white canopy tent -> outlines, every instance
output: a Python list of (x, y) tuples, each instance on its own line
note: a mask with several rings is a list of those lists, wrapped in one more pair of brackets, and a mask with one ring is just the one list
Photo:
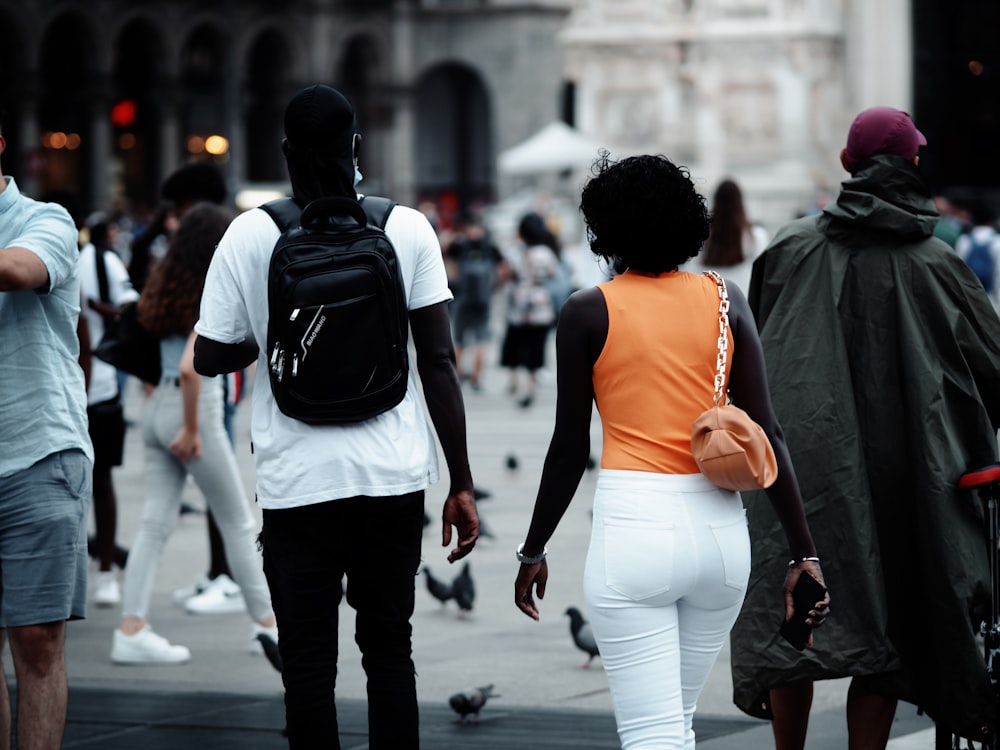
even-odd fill
[(498, 159), (498, 168), (501, 173), (513, 175), (523, 175), (549, 173), (588, 166), (597, 158), (601, 144), (577, 130), (562, 122), (553, 122), (523, 142), (500, 153)]

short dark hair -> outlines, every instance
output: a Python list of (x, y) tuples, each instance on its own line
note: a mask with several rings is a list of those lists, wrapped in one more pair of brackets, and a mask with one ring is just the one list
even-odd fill
[(992, 226), (996, 222), (997, 214), (992, 205), (984, 198), (980, 197), (970, 201), (966, 207), (975, 226)]
[(284, 114), (285, 139), (282, 145), (295, 199), (303, 205), (319, 197), (334, 195), (354, 197), (355, 147), (359, 143), (353, 106), (343, 94), (330, 86), (315, 84), (307, 87), (298, 92), (289, 103)]
[(547, 246), (559, 255), (560, 245), (556, 236), (548, 227), (543, 216), (535, 212), (529, 212), (522, 217), (518, 225), (518, 235), (528, 246), (543, 245)]
[(673, 270), (698, 253), (709, 232), (710, 220), (704, 197), (696, 191), (687, 168), (676, 165), (663, 155), (638, 155), (614, 162), (607, 151), (602, 151), (592, 167), (593, 176), (583, 188), (580, 206), (586, 225), (591, 252), (606, 259), (619, 273), (628, 268), (653, 273), (661, 273)]
[(54, 203), (63, 206), (69, 214), (78, 230), (84, 226), (85, 215), (83, 209), (83, 205), (79, 195), (75, 191), (68, 189), (51, 189), (39, 196), (39, 201), (49, 203)]
[(184, 165), (172, 173), (162, 185), (161, 194), (165, 200), (180, 204), (205, 201), (216, 204), (223, 204), (228, 196), (225, 180), (217, 168), (206, 162), (193, 162)]

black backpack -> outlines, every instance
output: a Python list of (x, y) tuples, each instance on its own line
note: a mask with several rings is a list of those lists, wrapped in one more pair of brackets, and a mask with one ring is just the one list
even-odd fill
[(408, 375), (408, 321), (405, 291), (394, 248), (383, 229), (395, 203), (385, 198), (366, 197), (360, 202), (342, 196), (314, 200), (303, 210), (290, 198), (275, 200), (261, 206), (282, 230), (269, 263), (267, 356), (271, 388), (278, 408), (285, 415), (310, 424), (341, 424), (363, 421), (393, 408), (405, 397)]
[(472, 310), (489, 310), (496, 277), (496, 259), (488, 242), (482, 238), (477, 240), (465, 240), (457, 247), (458, 287), (455, 301), (464, 308)]
[(978, 241), (970, 234), (970, 247), (965, 259), (967, 264), (981, 281), (986, 292), (992, 294), (994, 285), (995, 264), (991, 248), (993, 237), (987, 237), (985, 241)]

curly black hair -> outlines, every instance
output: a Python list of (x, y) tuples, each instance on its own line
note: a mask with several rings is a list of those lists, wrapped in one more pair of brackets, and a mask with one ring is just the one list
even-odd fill
[(619, 273), (629, 268), (648, 273), (661, 273), (673, 270), (698, 253), (709, 232), (710, 220), (704, 197), (696, 191), (686, 168), (677, 166), (663, 155), (638, 155), (614, 162), (607, 151), (601, 151), (592, 168), (593, 176), (583, 188), (580, 206), (586, 225), (591, 251), (596, 255), (605, 258)]
[(197, 321), (206, 274), (217, 245), (234, 216), (227, 208), (210, 202), (202, 202), (196, 204), (185, 213), (164, 257), (153, 266), (138, 303), (138, 321), (153, 337), (164, 338), (173, 335), (187, 336)]

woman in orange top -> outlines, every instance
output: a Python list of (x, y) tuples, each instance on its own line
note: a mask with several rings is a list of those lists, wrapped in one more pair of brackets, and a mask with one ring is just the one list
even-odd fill
[[(719, 324), (719, 291), (712, 279), (676, 270), (697, 252), (709, 231), (709, 215), (686, 170), (659, 156), (636, 156), (612, 163), (604, 153), (584, 189), (581, 204), (593, 253), (611, 262), (619, 275), (611, 281), (576, 293), (565, 304), (557, 328), (557, 397), (556, 420), (528, 533), (517, 554), (521, 564), (515, 583), (515, 603), (536, 621), (540, 615), (533, 595), (543, 598), (548, 576), (545, 546), (574, 495), (588, 459), (592, 404), (597, 403), (604, 428), (604, 446), (594, 503), (593, 528), (584, 575), (584, 594), (611, 690), (622, 748), (694, 748), (692, 718), (697, 698), (740, 609), (749, 576), (750, 546), (740, 494), (715, 487), (700, 474), (690, 447), (692, 421), (713, 403)], [(735, 286), (730, 289), (731, 369), (728, 386), (732, 400), (762, 426), (775, 450), (780, 475), (767, 493), (787, 534), (791, 561), (784, 585), (786, 618), (793, 613), (791, 590), (804, 570), (824, 581), (783, 436), (771, 406), (760, 343), (745, 297)], [(820, 626), (828, 613), (828, 596), (810, 611), (809, 625)]]

